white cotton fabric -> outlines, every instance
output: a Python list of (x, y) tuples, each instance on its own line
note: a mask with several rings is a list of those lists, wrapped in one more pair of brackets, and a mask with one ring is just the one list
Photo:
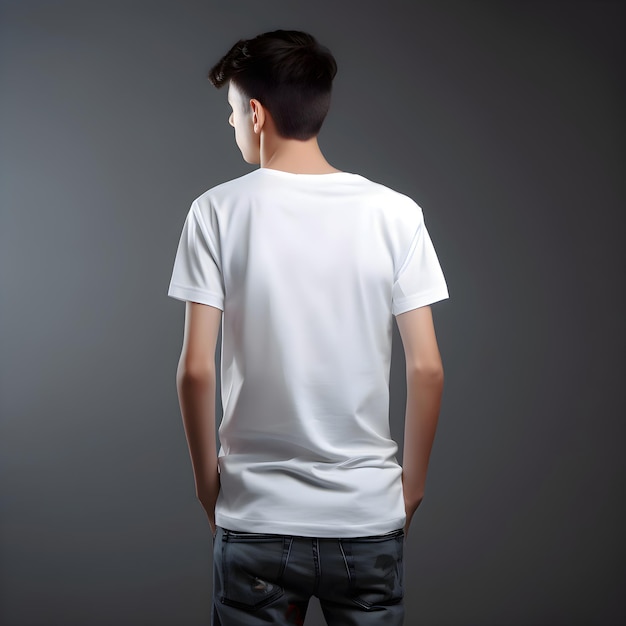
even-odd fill
[(211, 188), (194, 200), (185, 219), (174, 263), (168, 296), (222, 308), (221, 381), (222, 418), (219, 430), (219, 464), (221, 487), (215, 510), (215, 524), (231, 530), (324, 537), (349, 537), (380, 534), (403, 527), (406, 522), (397, 444), (391, 438), (389, 424), (389, 378), (392, 338), (392, 316), (448, 298), (447, 284), (419, 205), (409, 197), (355, 173), (297, 174), (263, 167)]

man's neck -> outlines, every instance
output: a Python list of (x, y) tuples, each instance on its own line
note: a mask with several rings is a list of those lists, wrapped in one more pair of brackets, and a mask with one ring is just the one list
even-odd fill
[(321, 174), (334, 173), (342, 171), (329, 164), (320, 150), (316, 137), (303, 141), (291, 139), (281, 139), (272, 138), (262, 135), (260, 149), (260, 167), (280, 170), (297, 174)]

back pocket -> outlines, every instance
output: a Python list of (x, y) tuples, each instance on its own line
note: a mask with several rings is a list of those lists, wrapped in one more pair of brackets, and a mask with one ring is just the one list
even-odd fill
[(266, 606), (284, 594), (282, 579), (288, 552), (288, 539), (281, 536), (252, 533), (239, 533), (232, 531), (225, 531), (223, 539), (220, 564), (223, 584), (221, 603), (250, 611)]
[(402, 528), (385, 535), (365, 537), (342, 538), (341, 543), (347, 568), (350, 578), (350, 594), (352, 601), (367, 610), (374, 610), (378, 607), (383, 607), (401, 602), (404, 595), (404, 567), (403, 563), (404, 541), (404, 532)]

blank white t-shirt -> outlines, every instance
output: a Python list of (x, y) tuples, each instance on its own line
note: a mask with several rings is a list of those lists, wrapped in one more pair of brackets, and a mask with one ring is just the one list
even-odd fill
[(403, 527), (406, 522), (397, 444), (391, 439), (389, 425), (389, 378), (392, 338), (392, 316), (448, 298), (448, 288), (419, 205), (409, 197), (355, 173), (297, 174), (263, 167), (211, 188), (193, 201), (183, 226), (167, 295), (222, 308), (221, 389), (223, 415), (219, 429), (220, 449), (218, 453), (221, 487), (215, 510), (215, 524), (232, 530), (323, 537), (349, 537), (380, 534)]

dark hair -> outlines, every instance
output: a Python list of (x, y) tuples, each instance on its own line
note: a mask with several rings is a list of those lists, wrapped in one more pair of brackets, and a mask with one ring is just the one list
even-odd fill
[(281, 137), (307, 140), (317, 135), (329, 110), (333, 80), (337, 72), (337, 64), (330, 50), (317, 42), (312, 35), (301, 31), (280, 29), (261, 34), (251, 39), (238, 41), (209, 71), (208, 79), (218, 90), (231, 80), (246, 98), (246, 114), (251, 111), (249, 100), (255, 98), (270, 112), (278, 133)]

